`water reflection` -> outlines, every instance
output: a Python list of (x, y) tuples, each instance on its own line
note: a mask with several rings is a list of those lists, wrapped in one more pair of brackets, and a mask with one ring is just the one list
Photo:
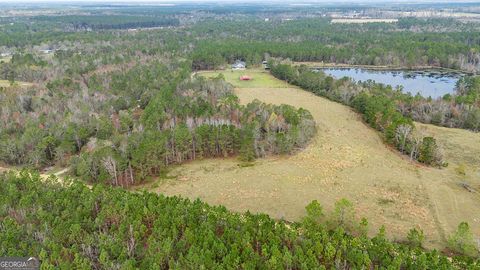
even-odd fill
[(450, 94), (454, 93), (456, 84), (462, 74), (458, 73), (444, 72), (440, 70), (415, 70), (411, 71), (393, 70), (375, 70), (359, 68), (320, 68), (323, 72), (336, 78), (349, 77), (356, 81), (362, 81), (362, 82), (370, 80), (380, 83), (393, 86), (393, 88), (402, 87), (405, 92), (409, 92), (413, 95), (419, 94), (425, 97), (431, 96), (432, 98), (441, 97), (446, 94)]

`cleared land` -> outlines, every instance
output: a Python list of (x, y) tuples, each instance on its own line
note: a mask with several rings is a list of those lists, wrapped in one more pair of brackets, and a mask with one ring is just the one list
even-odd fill
[[(214, 72), (197, 72), (197, 74), (207, 77), (216, 77), (221, 73), (225, 78), (225, 80), (229, 82), (237, 88), (261, 88), (265, 87), (276, 88), (287, 88), (292, 86), (282, 81), (277, 80), (268, 73), (260, 69), (250, 69), (246, 70), (231, 71), (233, 70)], [(253, 79), (249, 80), (240, 80), (240, 76), (249, 76)]]
[(394, 23), (398, 22), (398, 19), (384, 19), (366, 18), (342, 18), (338, 19), (333, 19), (332, 18), (331, 23), (352, 24), (356, 24), (371, 23)]
[[(318, 200), (327, 210), (331, 210), (335, 202), (341, 198), (346, 198), (354, 202), (359, 217), (367, 217), (371, 225), (371, 234), (375, 233), (381, 225), (386, 225), (388, 232), (393, 239), (403, 239), (410, 228), (418, 226), (424, 230), (428, 247), (443, 247), (446, 235), (453, 231), (461, 220), (469, 222), (475, 234), (480, 236), (480, 219), (479, 194), (467, 191), (460, 183), (465, 182), (479, 190), (480, 184), (478, 166), (480, 162), (480, 135), (463, 130), (441, 128), (429, 125), (418, 125), (424, 132), (436, 135), (443, 146), (450, 166), (444, 169), (428, 168), (412, 162), (384, 144), (378, 133), (363, 123), (360, 116), (347, 107), (278, 81), (267, 73), (259, 70), (249, 70), (240, 72), (224, 71), (226, 79), (237, 86), (236, 91), (242, 103), (246, 103), (256, 98), (269, 103), (279, 104), (284, 103), (310, 110), (318, 124), (318, 134), (307, 148), (291, 156), (272, 157), (258, 160), (254, 166), (241, 168), (236, 159), (198, 161), (175, 167), (169, 174), (168, 178), (161, 179), (146, 188), (169, 195), (179, 195), (193, 199), (199, 198), (211, 204), (220, 204), (237, 211), (265, 212), (276, 218), (299, 220), (304, 214), (304, 207), (313, 200)], [(251, 75), (256, 87), (245, 86), (237, 78), (245, 73)], [(458, 172), (460, 163), (465, 167), (465, 175)], [(212, 73), (202, 73), (206, 76), (216, 76)]]

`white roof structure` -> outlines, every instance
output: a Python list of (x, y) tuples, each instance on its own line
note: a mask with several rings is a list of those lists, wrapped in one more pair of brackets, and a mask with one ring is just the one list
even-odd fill
[(232, 64), (232, 69), (237, 70), (241, 69), (245, 69), (246, 67), (246, 63), (243, 61), (238, 60), (233, 63), (235, 64)]

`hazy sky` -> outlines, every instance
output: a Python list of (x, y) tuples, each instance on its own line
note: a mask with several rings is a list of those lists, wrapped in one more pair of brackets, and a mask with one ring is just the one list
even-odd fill
[(386, 4), (400, 4), (433, 3), (480, 3), (480, 0), (202, 0), (198, 1), (192, 0), (0, 0), (0, 5), (5, 4), (13, 5), (17, 4), (24, 5), (29, 3), (36, 4), (42, 4), (43, 8), (48, 7), (48, 4), (56, 3), (57, 4), (62, 4), (79, 5), (88, 3), (97, 4), (116, 4), (114, 3), (125, 5), (125, 4), (138, 5), (159, 5), (189, 3), (216, 3), (220, 4), (245, 3), (274, 4), (276, 3), (284, 5), (311, 3), (325, 4), (331, 6), (340, 5), (344, 5), (349, 3), (372, 6)]

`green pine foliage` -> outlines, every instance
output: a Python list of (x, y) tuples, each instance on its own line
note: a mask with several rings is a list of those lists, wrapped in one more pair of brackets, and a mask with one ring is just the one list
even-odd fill
[[(348, 233), (344, 225), (352, 222), (350, 214), (351, 203), (346, 200), (340, 201), (336, 206), (334, 220), (341, 226), (329, 228), (323, 225), (326, 220), (321, 207), (316, 201), (307, 206), (305, 219), (299, 223), (289, 223), (274, 220), (266, 215), (240, 214), (231, 212), (220, 206), (213, 207), (201, 202), (149, 193), (133, 193), (120, 188), (96, 185), (90, 189), (79, 182), (66, 181), (62, 187), (55, 178), (41, 179), (38, 174), (24, 171), (16, 175), (12, 173), (0, 175), (0, 256), (38, 256), (42, 262), (42, 269), (355, 269), (480, 269), (479, 261), (465, 257), (450, 259), (436, 251), (426, 251), (386, 240), (384, 227), (373, 239), (364, 235), (354, 236)], [(465, 247), (466, 232), (463, 228), (451, 240), (458, 246)]]
[(421, 248), (423, 244), (425, 238), (423, 230), (415, 228), (414, 228), (410, 230), (407, 236), (408, 244), (413, 247)]
[(233, 93), (233, 88), (221, 78), (207, 79), (203, 77), (196, 77), (182, 81), (174, 87), (167, 87), (150, 100), (139, 118), (135, 116), (135, 111), (121, 111), (118, 117), (117, 130), (112, 132), (113, 139), (103, 140), (91, 134), (88, 143), (82, 147), (79, 155), (73, 158), (70, 162), (74, 175), (91, 183), (104, 183), (127, 186), (140, 183), (152, 175), (158, 175), (170, 165), (203, 158), (239, 156), (241, 161), (250, 162), (256, 158), (274, 154), (287, 154), (304, 147), (316, 132), (314, 119), (309, 112), (303, 109), (297, 109), (287, 105), (276, 106), (266, 104), (256, 100), (244, 106), (240, 104), (238, 98)]
[(468, 223), (463, 222), (458, 225), (458, 228), (454, 234), (450, 236), (448, 240), (449, 246), (453, 251), (458, 253), (470, 256), (478, 256), (479, 253), (478, 246), (471, 231), (470, 232), (470, 227)]
[[(89, 182), (128, 186), (145, 181), (149, 176), (162, 174), (170, 165), (203, 158), (221, 158), (237, 156), (244, 161), (251, 161), (256, 158), (270, 155), (291, 153), (304, 147), (316, 132), (313, 118), (308, 111), (285, 105), (275, 106), (256, 101), (244, 106), (239, 103), (238, 97), (234, 95), (232, 86), (221, 77), (209, 79), (199, 76), (191, 77), (190, 62), (165, 59), (154, 59), (143, 65), (137, 64), (123, 69), (100, 72), (88, 60), (85, 64), (82, 59), (91, 57), (75, 54), (56, 52), (55, 63), (68, 66), (64, 74), (48, 81), (43, 90), (21, 89), (17, 92), (8, 90), (0, 90), (0, 102), (2, 106), (2, 115), (0, 123), (0, 160), (6, 164), (42, 168), (54, 165), (70, 166), (74, 175)], [(35, 67), (39, 65), (35, 57), (13, 57), (13, 62)], [(105, 64), (116, 63), (117, 59), (104, 59)], [(50, 108), (56, 108), (55, 113), (43, 113)], [(126, 54), (120, 64), (131, 60)]]

